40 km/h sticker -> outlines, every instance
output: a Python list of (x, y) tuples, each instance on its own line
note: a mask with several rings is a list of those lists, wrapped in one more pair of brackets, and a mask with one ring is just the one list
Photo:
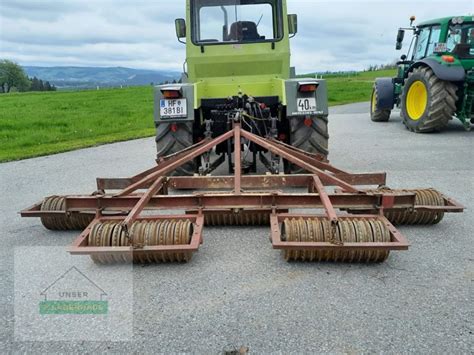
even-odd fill
[(317, 110), (316, 99), (314, 98), (298, 98), (297, 101), (297, 111), (301, 113), (302, 112), (314, 112)]

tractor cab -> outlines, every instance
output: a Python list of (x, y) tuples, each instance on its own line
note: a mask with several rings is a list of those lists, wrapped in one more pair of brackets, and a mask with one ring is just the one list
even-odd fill
[(201, 97), (224, 97), (237, 95), (240, 90), (252, 96), (281, 96), (281, 86), (273, 84), (275, 79), (290, 79), (290, 48), (289, 39), (297, 33), (297, 16), (287, 14), (285, 0), (188, 0), (186, 19), (176, 19), (176, 31), (179, 41), (186, 44), (186, 57), (184, 82), (201, 84)]
[(398, 31), (396, 50), (402, 49), (402, 45), (406, 29), (407, 30), (413, 31), (414, 35), (407, 54), (402, 56), (404, 61), (409, 58), (408, 62), (411, 63), (431, 57), (440, 58), (440, 64), (450, 64), (456, 61), (468, 60), (463, 66), (467, 69), (471, 69), (474, 65), (474, 17), (452, 17), (428, 21), (420, 24), (417, 26), (413, 26), (414, 17), (411, 17), (412, 22), (410, 28), (402, 28)]

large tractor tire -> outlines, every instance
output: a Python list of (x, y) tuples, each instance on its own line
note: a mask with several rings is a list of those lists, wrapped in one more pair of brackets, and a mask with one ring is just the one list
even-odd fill
[(457, 94), (456, 96), (457, 86), (452, 83), (445, 81), (439, 79), (429, 67), (421, 67), (415, 69), (408, 75), (401, 98), (401, 116), (406, 127), (411, 131), (418, 133), (426, 133), (440, 131), (447, 126), (448, 122), (452, 119), (456, 110)]
[[(193, 140), (192, 123), (186, 123), (176, 123), (172, 124), (164, 123), (157, 124), (156, 147), (157, 145), (157, 158), (167, 156), (178, 152), (193, 145)], [(175, 171), (172, 175), (179, 176), (192, 176), (196, 170), (196, 166), (194, 161), (191, 161), (182, 166)]]
[[(304, 118), (300, 117), (292, 117), (289, 119), (290, 127), (290, 144), (295, 147), (310, 153), (314, 153), (319, 154), (327, 158), (329, 153), (329, 149), (328, 116), (320, 116), (318, 117), (312, 117), (311, 122)], [(285, 164), (285, 170), (287, 173), (298, 174), (304, 173), (305, 170), (292, 164)]]
[(371, 98), (370, 116), (372, 121), (375, 122), (388, 122), (391, 114), (391, 110), (389, 109), (377, 109), (378, 104), (379, 94), (376, 86), (374, 86)]

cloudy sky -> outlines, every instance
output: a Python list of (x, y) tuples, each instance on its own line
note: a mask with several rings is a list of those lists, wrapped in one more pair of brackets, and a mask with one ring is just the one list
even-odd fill
[[(173, 19), (184, 15), (185, 0), (0, 0), (0, 57), (14, 60), (23, 65), (54, 66), (123, 66), (134, 68), (180, 70), (185, 57), (184, 46), (176, 41)], [(408, 25), (409, 16), (415, 14), (419, 20), (424, 19), (463, 14), (474, 14), (474, 0), (368, 0), (364, 1), (336, 0), (288, 0), (289, 12), (299, 14), (299, 33), (292, 41), (292, 61), (299, 72), (334, 70), (358, 70), (367, 68), (371, 64), (391, 63), (400, 53), (395, 51), (394, 46), (397, 28), (402, 25)]]

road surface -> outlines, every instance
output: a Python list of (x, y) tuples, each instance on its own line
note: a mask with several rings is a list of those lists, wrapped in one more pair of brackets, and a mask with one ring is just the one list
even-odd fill
[[(24, 311), (15, 307), (22, 296), (21, 281), (14, 278), (28, 278), (26, 270), (33, 272), (46, 266), (38, 259), (25, 257), (29, 252), (47, 246), (63, 251), (78, 234), (74, 232), (54, 233), (44, 230), (37, 219), (21, 219), (17, 212), (47, 195), (92, 192), (96, 176), (128, 176), (154, 165), (154, 139), (143, 139), (0, 165), (1, 192), (0, 307), (0, 352), (191, 352), (216, 354), (248, 346), (251, 353), (281, 352), (354, 353), (382, 352), (391, 353), (470, 353), (474, 347), (473, 269), (474, 203), (473, 157), (474, 147), (474, 132), (465, 132), (460, 124), (453, 122), (443, 134), (417, 135), (406, 131), (396, 113), (389, 123), (372, 123), (367, 115), (368, 103), (334, 107), (330, 119), (331, 146), (330, 161), (337, 166), (353, 172), (388, 171), (388, 185), (393, 188), (434, 187), (465, 204), (469, 209), (463, 214), (448, 215), (440, 225), (432, 227), (400, 227), (413, 245), (409, 252), (393, 252), (388, 261), (380, 265), (290, 264), (283, 261), (280, 253), (270, 248), (268, 228), (205, 228), (205, 244), (188, 265), (136, 266), (130, 270), (133, 312), (124, 318), (124, 324), (133, 317), (132, 329), (122, 342), (77, 340), (52, 342), (41, 340), (54, 339), (54, 330), (46, 327), (35, 341), (24, 341), (27, 331), (35, 340), (36, 325), (15, 324), (15, 316)], [(78, 257), (94, 270), (93, 275), (117, 275), (112, 268), (98, 268), (85, 257)], [(61, 260), (51, 254), (51, 266)]]

